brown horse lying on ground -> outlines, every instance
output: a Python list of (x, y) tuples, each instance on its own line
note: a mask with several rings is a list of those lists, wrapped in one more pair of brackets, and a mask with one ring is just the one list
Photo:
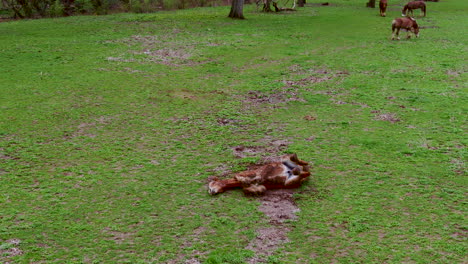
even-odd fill
[(416, 37), (419, 37), (419, 27), (415, 19), (413, 18), (407, 17), (403, 17), (405, 18), (395, 18), (392, 22), (392, 40), (394, 40), (396, 34), (397, 40), (400, 40), (399, 35), (400, 28), (401, 29), (405, 29), (408, 33), (407, 38), (410, 38), (410, 32), (414, 33)]
[(407, 3), (404, 7), (402, 11), (402, 16), (408, 16), (410, 11), (413, 16), (413, 10), (417, 9), (421, 9), (424, 15), (423, 15), (425, 18), (426, 14), (426, 6), (425, 2), (421, 1), (414, 1)]
[(380, 0), (379, 5), (380, 12), (380, 16), (384, 17), (386, 16), (386, 12), (387, 6), (388, 5), (387, 0)]
[(264, 194), (267, 189), (292, 188), (298, 188), (305, 179), (310, 176), (309, 167), (307, 162), (298, 159), (296, 154), (283, 155), (280, 161), (269, 163), (255, 169), (237, 173), (233, 178), (221, 180), (215, 177), (214, 176), (208, 185), (210, 195), (218, 194), (230, 189), (242, 187), (245, 194), (259, 195)]

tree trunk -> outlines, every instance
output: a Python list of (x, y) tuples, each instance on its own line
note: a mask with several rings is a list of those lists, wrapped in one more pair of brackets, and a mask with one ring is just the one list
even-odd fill
[(233, 18), (240, 19), (244, 19), (243, 12), (243, 8), (244, 0), (232, 0), (232, 3), (230, 12), (228, 16), (228, 17)]
[(371, 8), (375, 8), (375, 4), (376, 0), (369, 0), (369, 1), (366, 5), (366, 6)]
[(264, 5), (263, 8), (263, 12), (273, 12), (273, 10), (272, 10), (270, 5), (272, 0), (266, 0)]

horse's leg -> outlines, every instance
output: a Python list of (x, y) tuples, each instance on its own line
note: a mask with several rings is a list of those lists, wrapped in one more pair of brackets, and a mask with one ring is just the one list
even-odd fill
[(426, 15), (426, 8), (427, 7), (423, 6), (422, 10), (424, 14), (423, 16), (425, 17)]
[(263, 185), (250, 185), (252, 186), (244, 187), (243, 189), (244, 193), (250, 195), (261, 195), (265, 193), (266, 191), (266, 187)]
[(299, 165), (307, 165), (309, 164), (305, 161), (301, 160), (297, 157), (297, 154), (293, 154), (290, 156), (290, 160)]
[(218, 178), (214, 177), (212, 181), (208, 184), (209, 192), (212, 196), (213, 195), (224, 192), (224, 191), (243, 186), (240, 182), (233, 178), (231, 179), (227, 179), (219, 180)]
[(396, 32), (397, 40), (400, 40), (399, 34), (400, 28), (401, 27), (397, 27)]

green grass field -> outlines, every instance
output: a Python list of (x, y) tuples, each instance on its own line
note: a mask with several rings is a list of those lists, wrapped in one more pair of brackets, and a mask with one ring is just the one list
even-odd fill
[[(122, 14), (4, 22), (0, 27), (0, 263), (255, 263), (254, 259), (268, 263), (467, 263), (466, 181), (467, 137), (467, 0), (443, 0), (437, 3), (428, 2), (427, 18), (419, 18), (419, 10), (415, 11), (421, 30), (419, 39), (391, 41), (391, 20), (400, 15), (404, 1), (390, 2), (386, 17), (380, 17), (377, 9), (366, 8), (363, 0), (335, 0), (328, 6), (318, 5), (323, 1), (312, 0), (296, 12), (268, 14), (257, 12), (254, 5), (245, 5), (246, 20), (228, 20), (229, 7), (203, 8), (147, 14)], [(261, 228), (275, 227), (259, 208), (261, 198), (244, 196), (240, 189), (209, 197), (206, 187), (207, 177), (215, 175), (227, 176), (265, 158), (294, 152), (312, 164), (312, 178), (293, 195), (298, 217), (275, 228), (285, 229), (287, 238), (266, 253), (259, 253), (249, 247)], [(238, 155), (237, 149), (249, 150)]]

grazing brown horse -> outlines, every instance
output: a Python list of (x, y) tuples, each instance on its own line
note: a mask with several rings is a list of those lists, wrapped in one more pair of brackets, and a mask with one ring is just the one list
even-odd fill
[(380, 12), (380, 16), (384, 17), (386, 16), (386, 12), (387, 6), (388, 5), (387, 0), (380, 0), (379, 5)]
[(211, 180), (208, 185), (209, 193), (212, 195), (218, 194), (230, 189), (242, 187), (244, 192), (247, 194), (256, 195), (263, 195), (268, 189), (291, 188), (298, 188), (305, 179), (310, 176), (308, 163), (298, 158), (296, 154), (290, 154), (288, 155), (284, 155), (279, 161), (266, 164), (256, 168), (235, 174), (233, 178), (227, 179), (219, 179), (216, 177), (211, 178)]
[(394, 40), (396, 35), (398, 41), (399, 39), (400, 41), (399, 34), (400, 29), (405, 29), (408, 33), (407, 38), (410, 38), (410, 32), (414, 33), (416, 37), (419, 37), (419, 27), (415, 19), (413, 18), (407, 17), (403, 17), (405, 18), (395, 18), (392, 22), (392, 40)]
[(424, 14), (424, 18), (426, 15), (426, 6), (425, 2), (421, 1), (414, 1), (407, 3), (404, 7), (402, 11), (402, 16), (408, 16), (410, 11), (413, 16), (413, 10), (417, 9), (421, 9), (421, 10)]

